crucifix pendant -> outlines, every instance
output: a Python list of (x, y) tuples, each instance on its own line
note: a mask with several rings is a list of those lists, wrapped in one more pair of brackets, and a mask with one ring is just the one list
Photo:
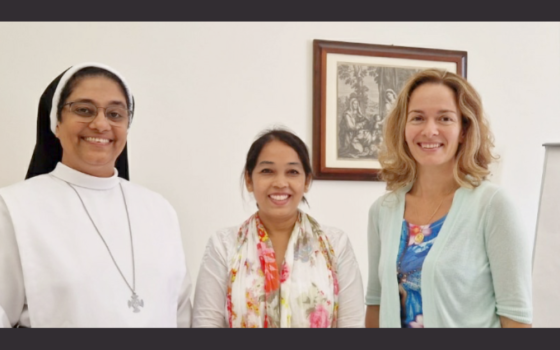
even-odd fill
[(132, 307), (133, 308), (133, 312), (136, 313), (141, 312), (140, 307), (144, 307), (144, 303), (142, 299), (139, 299), (138, 295), (135, 293), (133, 293), (131, 297), (131, 300), (128, 301), (128, 307), (130, 308)]

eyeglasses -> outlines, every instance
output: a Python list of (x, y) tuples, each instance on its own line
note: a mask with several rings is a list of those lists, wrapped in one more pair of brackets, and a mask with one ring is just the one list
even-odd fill
[(119, 127), (123, 126), (128, 127), (130, 118), (132, 114), (132, 112), (126, 108), (120, 105), (112, 105), (105, 107), (99, 107), (90, 102), (82, 102), (78, 101), (76, 102), (70, 102), (63, 105), (64, 106), (68, 105), (72, 113), (79, 117), (86, 122), (91, 122), (96, 118), (100, 109), (105, 109), (105, 116), (110, 124)]

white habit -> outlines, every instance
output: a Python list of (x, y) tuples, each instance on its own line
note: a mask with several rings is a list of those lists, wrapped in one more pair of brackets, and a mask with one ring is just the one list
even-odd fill
[[(12, 327), (16, 324), (33, 327), (191, 327), (191, 296), (192, 285), (185, 262), (178, 219), (175, 210), (161, 195), (117, 177), (117, 170), (110, 179), (90, 176), (59, 163), (53, 172), (0, 189), (0, 326)], [(93, 225), (77, 195), (65, 181), (74, 185), (128, 283), (133, 286), (132, 250), (126, 211), (119, 184), (122, 184), (131, 223), (135, 266), (136, 293), (145, 305), (136, 313), (129, 304), (132, 293), (114, 263), (105, 245)]]

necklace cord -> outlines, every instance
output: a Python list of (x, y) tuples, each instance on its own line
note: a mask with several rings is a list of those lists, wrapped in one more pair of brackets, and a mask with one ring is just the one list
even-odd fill
[(121, 182), (119, 180), (119, 185), (121, 192), (123, 200), (125, 206), (125, 210), (127, 214), (127, 219), (128, 223), (129, 231), (131, 246), (131, 253), (132, 259), (133, 265), (132, 263), (133, 277), (133, 289), (132, 291), (135, 295), (135, 259), (133, 245), (133, 239), (131, 227), (130, 217), (128, 208), (124, 193)]
[[(443, 203), (450, 194), (455, 192), (456, 190), (444, 195), (444, 196), (437, 207), (436, 208), (427, 221), (427, 224), (431, 224), (431, 220), (440, 208)], [(414, 211), (417, 213), (418, 213), (418, 211)]]
[(432, 214), (427, 221), (427, 225), (428, 223), (429, 225), (431, 220), (437, 212), (441, 206), (444, 200), (445, 200), (445, 196), (440, 203)]
[(97, 226), (93, 220), (82, 198), (76, 188), (66, 181), (62, 180), (66, 183), (72, 188), (77, 195), (86, 213), (93, 225), (96, 231), (103, 242), (113, 262), (120, 274), (123, 279), (133, 294), (136, 295), (135, 290), (135, 265), (134, 252), (130, 219), (129, 215), (126, 201), (122, 187), (121, 183), (119, 182), (120, 189), (122, 194), (128, 221), (129, 230), (131, 245), (132, 259), (133, 281), (133, 286), (131, 287), (121, 270), (116, 261), (107, 243), (100, 232)]

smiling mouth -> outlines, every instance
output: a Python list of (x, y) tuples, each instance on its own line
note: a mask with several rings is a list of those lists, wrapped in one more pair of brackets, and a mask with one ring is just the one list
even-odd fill
[(272, 195), (269, 195), (269, 199), (270, 198), (275, 202), (281, 202), (285, 201), (291, 197), (290, 195), (286, 194), (276, 194)]
[(107, 144), (111, 142), (112, 142), (112, 140), (104, 138), (90, 137), (82, 137), (82, 139), (86, 141), (91, 143), (102, 144)]
[(442, 147), (444, 145), (441, 143), (419, 143), (418, 145), (423, 149), (434, 149)]

